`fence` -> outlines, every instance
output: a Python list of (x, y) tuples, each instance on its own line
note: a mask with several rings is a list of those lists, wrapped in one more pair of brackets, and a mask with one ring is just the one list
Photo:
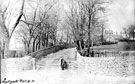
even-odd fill
[(124, 56), (135, 56), (135, 51), (119, 51), (105, 50), (94, 50), (94, 57), (111, 57)]
[[(112, 57), (125, 56), (135, 56), (135, 51), (125, 51), (111, 50), (103, 50), (95, 49), (91, 49), (91, 53), (90, 51), (91, 57)], [(84, 49), (83, 51), (79, 51), (78, 49), (78, 52), (83, 56), (88, 56), (88, 49)]]

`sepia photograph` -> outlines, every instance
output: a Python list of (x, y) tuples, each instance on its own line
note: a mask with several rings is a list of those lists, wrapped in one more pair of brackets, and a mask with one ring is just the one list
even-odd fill
[(0, 84), (135, 84), (135, 0), (0, 0)]

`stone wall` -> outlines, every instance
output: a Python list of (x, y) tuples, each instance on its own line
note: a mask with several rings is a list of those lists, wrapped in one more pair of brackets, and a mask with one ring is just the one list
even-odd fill
[(16, 50), (8, 50), (5, 54), (6, 59), (7, 58), (11, 58), (16, 57)]
[(74, 47), (73, 45), (67, 45), (69, 44), (65, 45), (59, 45), (48, 48), (37, 51), (33, 53), (30, 53), (29, 55), (37, 59), (39, 59), (45, 57), (49, 54), (54, 53), (60, 50)]
[(24, 56), (26, 57), (19, 58), (15, 58), (1, 59), (1, 72), (2, 74), (10, 72), (16, 72), (20, 71), (33, 70), (35, 68), (35, 64), (33, 63), (35, 63), (34, 58), (33, 58), (30, 56)]

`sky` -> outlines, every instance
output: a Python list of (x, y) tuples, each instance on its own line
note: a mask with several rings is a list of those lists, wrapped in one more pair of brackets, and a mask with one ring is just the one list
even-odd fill
[(134, 16), (135, 8), (135, 0), (113, 0), (109, 7), (110, 9), (108, 17), (109, 21), (108, 24), (109, 22), (109, 28), (113, 30), (113, 31), (117, 31), (118, 32), (122, 31), (122, 28), (126, 28), (130, 25), (135, 24), (135, 14)]

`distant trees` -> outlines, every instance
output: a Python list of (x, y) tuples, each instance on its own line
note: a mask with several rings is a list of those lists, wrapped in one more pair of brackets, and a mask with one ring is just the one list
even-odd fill
[(129, 28), (129, 37), (130, 35), (132, 39), (135, 40), (135, 25), (131, 25)]
[(4, 50), (1, 52), (5, 52), (4, 53), (2, 58), (6, 58), (5, 55), (6, 57), (6, 53), (9, 49), (9, 46), (10, 40), (17, 26), (18, 25), (23, 14), (24, 4), (25, 0), (21, 0), (19, 3), (21, 3), (19, 7), (17, 8), (13, 6), (14, 3), (14, 5), (18, 3), (15, 2), (11, 3), (10, 1), (8, 2), (7, 2), (6, 6), (2, 7), (1, 5), (0, 10), (0, 27), (1, 39), (0, 37), (1, 41), (1, 43), (3, 44), (1, 44), (3, 48), (2, 50)]
[[(131, 40), (135, 41), (135, 24), (134, 24), (132, 25), (131, 25), (127, 28), (123, 28), (123, 34), (126, 40), (129, 40), (127, 41)], [(134, 17), (132, 18), (135, 18), (135, 10), (134, 13)]]
[(130, 29), (124, 28), (123, 29), (123, 33), (126, 39), (129, 40), (130, 39), (129, 30)]
[(135, 40), (135, 25), (131, 25), (131, 26), (128, 27), (130, 28), (125, 28), (123, 29), (123, 33), (125, 36), (126, 40), (129, 40), (127, 41), (131, 40)]

